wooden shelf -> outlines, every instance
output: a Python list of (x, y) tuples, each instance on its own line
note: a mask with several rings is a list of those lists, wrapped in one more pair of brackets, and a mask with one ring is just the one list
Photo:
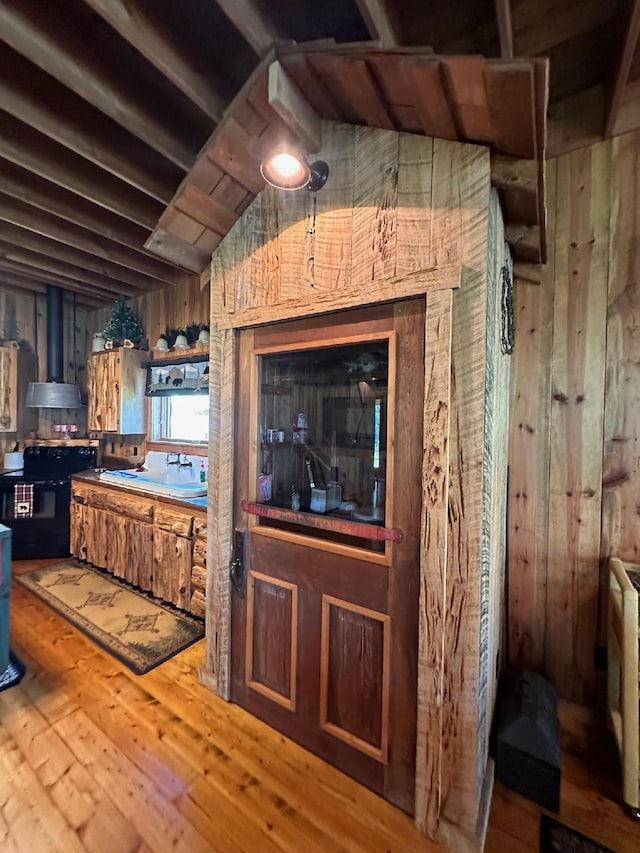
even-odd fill
[(254, 503), (244, 500), (240, 503), (242, 510), (250, 514), (275, 520), (295, 524), (314, 529), (319, 529), (368, 540), (401, 542), (404, 537), (403, 531), (397, 528), (387, 528), (383, 526), (361, 522), (356, 522), (324, 515), (319, 515), (286, 509), (264, 504)]

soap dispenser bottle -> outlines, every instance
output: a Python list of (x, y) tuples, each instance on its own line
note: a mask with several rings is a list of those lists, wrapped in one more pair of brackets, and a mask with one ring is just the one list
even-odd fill
[(206, 482), (207, 477), (206, 476), (206, 471), (204, 462), (201, 462), (200, 473), (200, 482), (202, 483)]

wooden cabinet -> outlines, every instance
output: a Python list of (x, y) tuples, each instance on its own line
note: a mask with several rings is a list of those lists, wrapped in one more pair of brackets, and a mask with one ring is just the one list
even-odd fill
[(16, 345), (0, 346), (0, 433), (7, 432), (26, 432), (37, 428), (37, 422), (38, 414), (37, 409), (26, 407), (26, 394), (29, 381), (35, 381), (35, 357)]
[(123, 348), (91, 354), (89, 365), (89, 383), (88, 428), (92, 431), (110, 432), (120, 434), (142, 434), (146, 432), (146, 402), (145, 392), (146, 372), (142, 365), (148, 357), (147, 353), (140, 350)]
[(71, 514), (71, 551), (74, 556), (91, 563), (175, 606), (204, 618), (206, 606), (206, 513), (163, 503), (157, 499), (101, 485), (73, 480)]

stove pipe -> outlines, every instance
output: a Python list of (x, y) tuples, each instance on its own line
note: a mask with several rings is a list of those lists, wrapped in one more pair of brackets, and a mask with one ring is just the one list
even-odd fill
[(46, 290), (47, 318), (46, 340), (47, 362), (47, 382), (29, 382), (26, 404), (29, 407), (78, 409), (81, 405), (79, 390), (75, 384), (64, 383), (63, 320), (63, 293), (61, 288), (47, 283)]

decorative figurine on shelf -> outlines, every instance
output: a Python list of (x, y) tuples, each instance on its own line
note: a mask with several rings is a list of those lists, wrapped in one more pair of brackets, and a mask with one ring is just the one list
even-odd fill
[(131, 307), (126, 304), (125, 296), (121, 295), (113, 306), (111, 319), (103, 333), (108, 342), (112, 341), (112, 347), (121, 345), (127, 339), (134, 348), (141, 348), (144, 337), (144, 329), (138, 317)]

